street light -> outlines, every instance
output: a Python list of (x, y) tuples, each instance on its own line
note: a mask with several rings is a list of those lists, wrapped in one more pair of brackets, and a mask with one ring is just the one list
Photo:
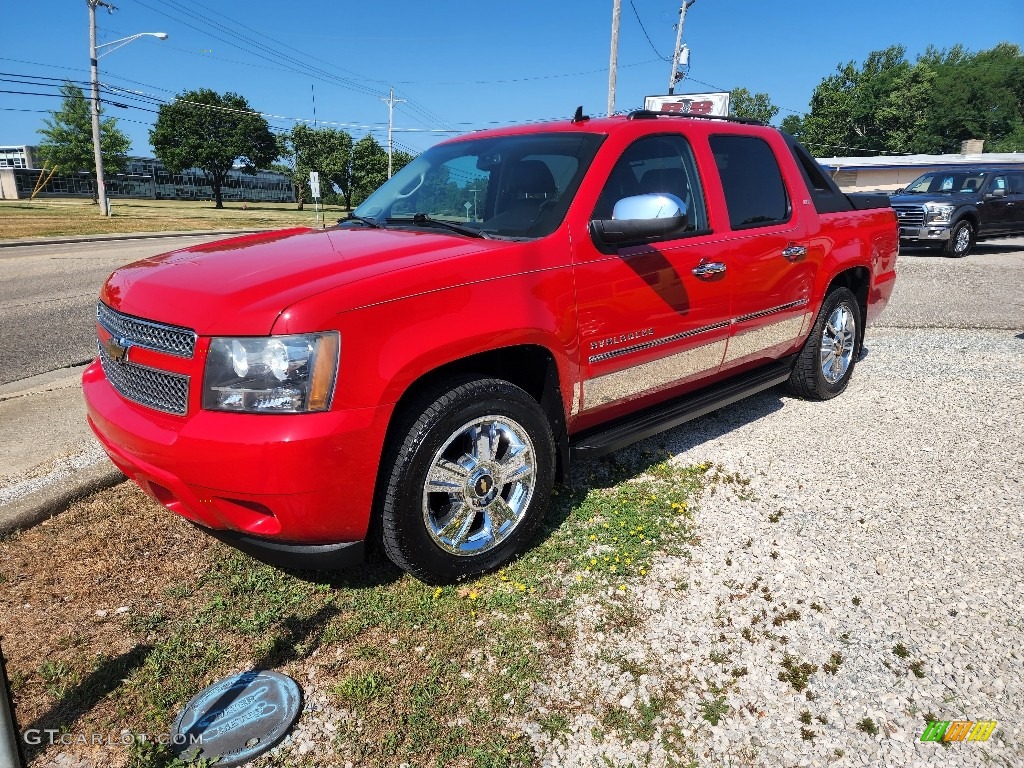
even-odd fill
[[(115, 8), (102, 0), (86, 0), (89, 8), (90, 28), (90, 50), (92, 101), (92, 132), (96, 171), (97, 199), (103, 216), (109, 215), (109, 209), (105, 187), (100, 135), (100, 108), (98, 70), (98, 58), (114, 51), (140, 37), (151, 36), (161, 40), (167, 39), (167, 32), (146, 32), (133, 35), (103, 44), (98, 46), (96, 42), (96, 23), (95, 14), (97, 6), (103, 6), (112, 12)], [(114, 46), (100, 54), (99, 49)]]
[(106, 55), (138, 38), (146, 36), (153, 36), (160, 40), (166, 40), (169, 34), (162, 32), (142, 32), (123, 38), (96, 46), (97, 49), (104, 48), (108, 46), (116, 46), (109, 50), (99, 54), (97, 58), (101, 58)]

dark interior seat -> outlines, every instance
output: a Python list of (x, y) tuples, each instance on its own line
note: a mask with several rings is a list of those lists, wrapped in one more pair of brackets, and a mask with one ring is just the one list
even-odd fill
[(541, 160), (520, 160), (511, 166), (507, 173), (507, 180), (498, 199), (497, 214), (487, 222), (489, 228), (517, 230), (527, 230), (537, 218), (542, 205), (557, 198), (557, 186), (549, 167)]
[(678, 168), (673, 169), (651, 169), (644, 173), (640, 180), (640, 193), (666, 193), (674, 195), (689, 205), (689, 189), (687, 177), (685, 170)]

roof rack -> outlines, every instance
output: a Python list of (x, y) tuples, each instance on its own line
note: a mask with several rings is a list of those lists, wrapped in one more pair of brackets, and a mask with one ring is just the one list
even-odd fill
[(740, 117), (690, 113), (658, 112), (650, 110), (636, 110), (628, 114), (627, 119), (655, 119), (661, 117), (702, 119), (723, 121), (751, 125), (765, 126), (766, 124), (761, 121), (754, 119)]

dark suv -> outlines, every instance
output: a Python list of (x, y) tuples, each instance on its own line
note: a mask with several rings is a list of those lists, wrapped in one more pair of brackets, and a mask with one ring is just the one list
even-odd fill
[(939, 245), (946, 256), (965, 257), (976, 241), (989, 238), (1024, 234), (1024, 170), (965, 168), (927, 172), (891, 198), (891, 203), (897, 214), (901, 244), (915, 246)]

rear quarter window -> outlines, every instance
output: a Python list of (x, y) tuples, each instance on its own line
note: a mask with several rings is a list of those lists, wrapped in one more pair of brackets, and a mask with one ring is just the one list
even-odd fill
[(791, 208), (790, 202), (774, 152), (766, 141), (755, 136), (717, 135), (709, 139), (726, 200), (731, 228), (735, 230), (761, 227), (784, 222), (789, 219)]

